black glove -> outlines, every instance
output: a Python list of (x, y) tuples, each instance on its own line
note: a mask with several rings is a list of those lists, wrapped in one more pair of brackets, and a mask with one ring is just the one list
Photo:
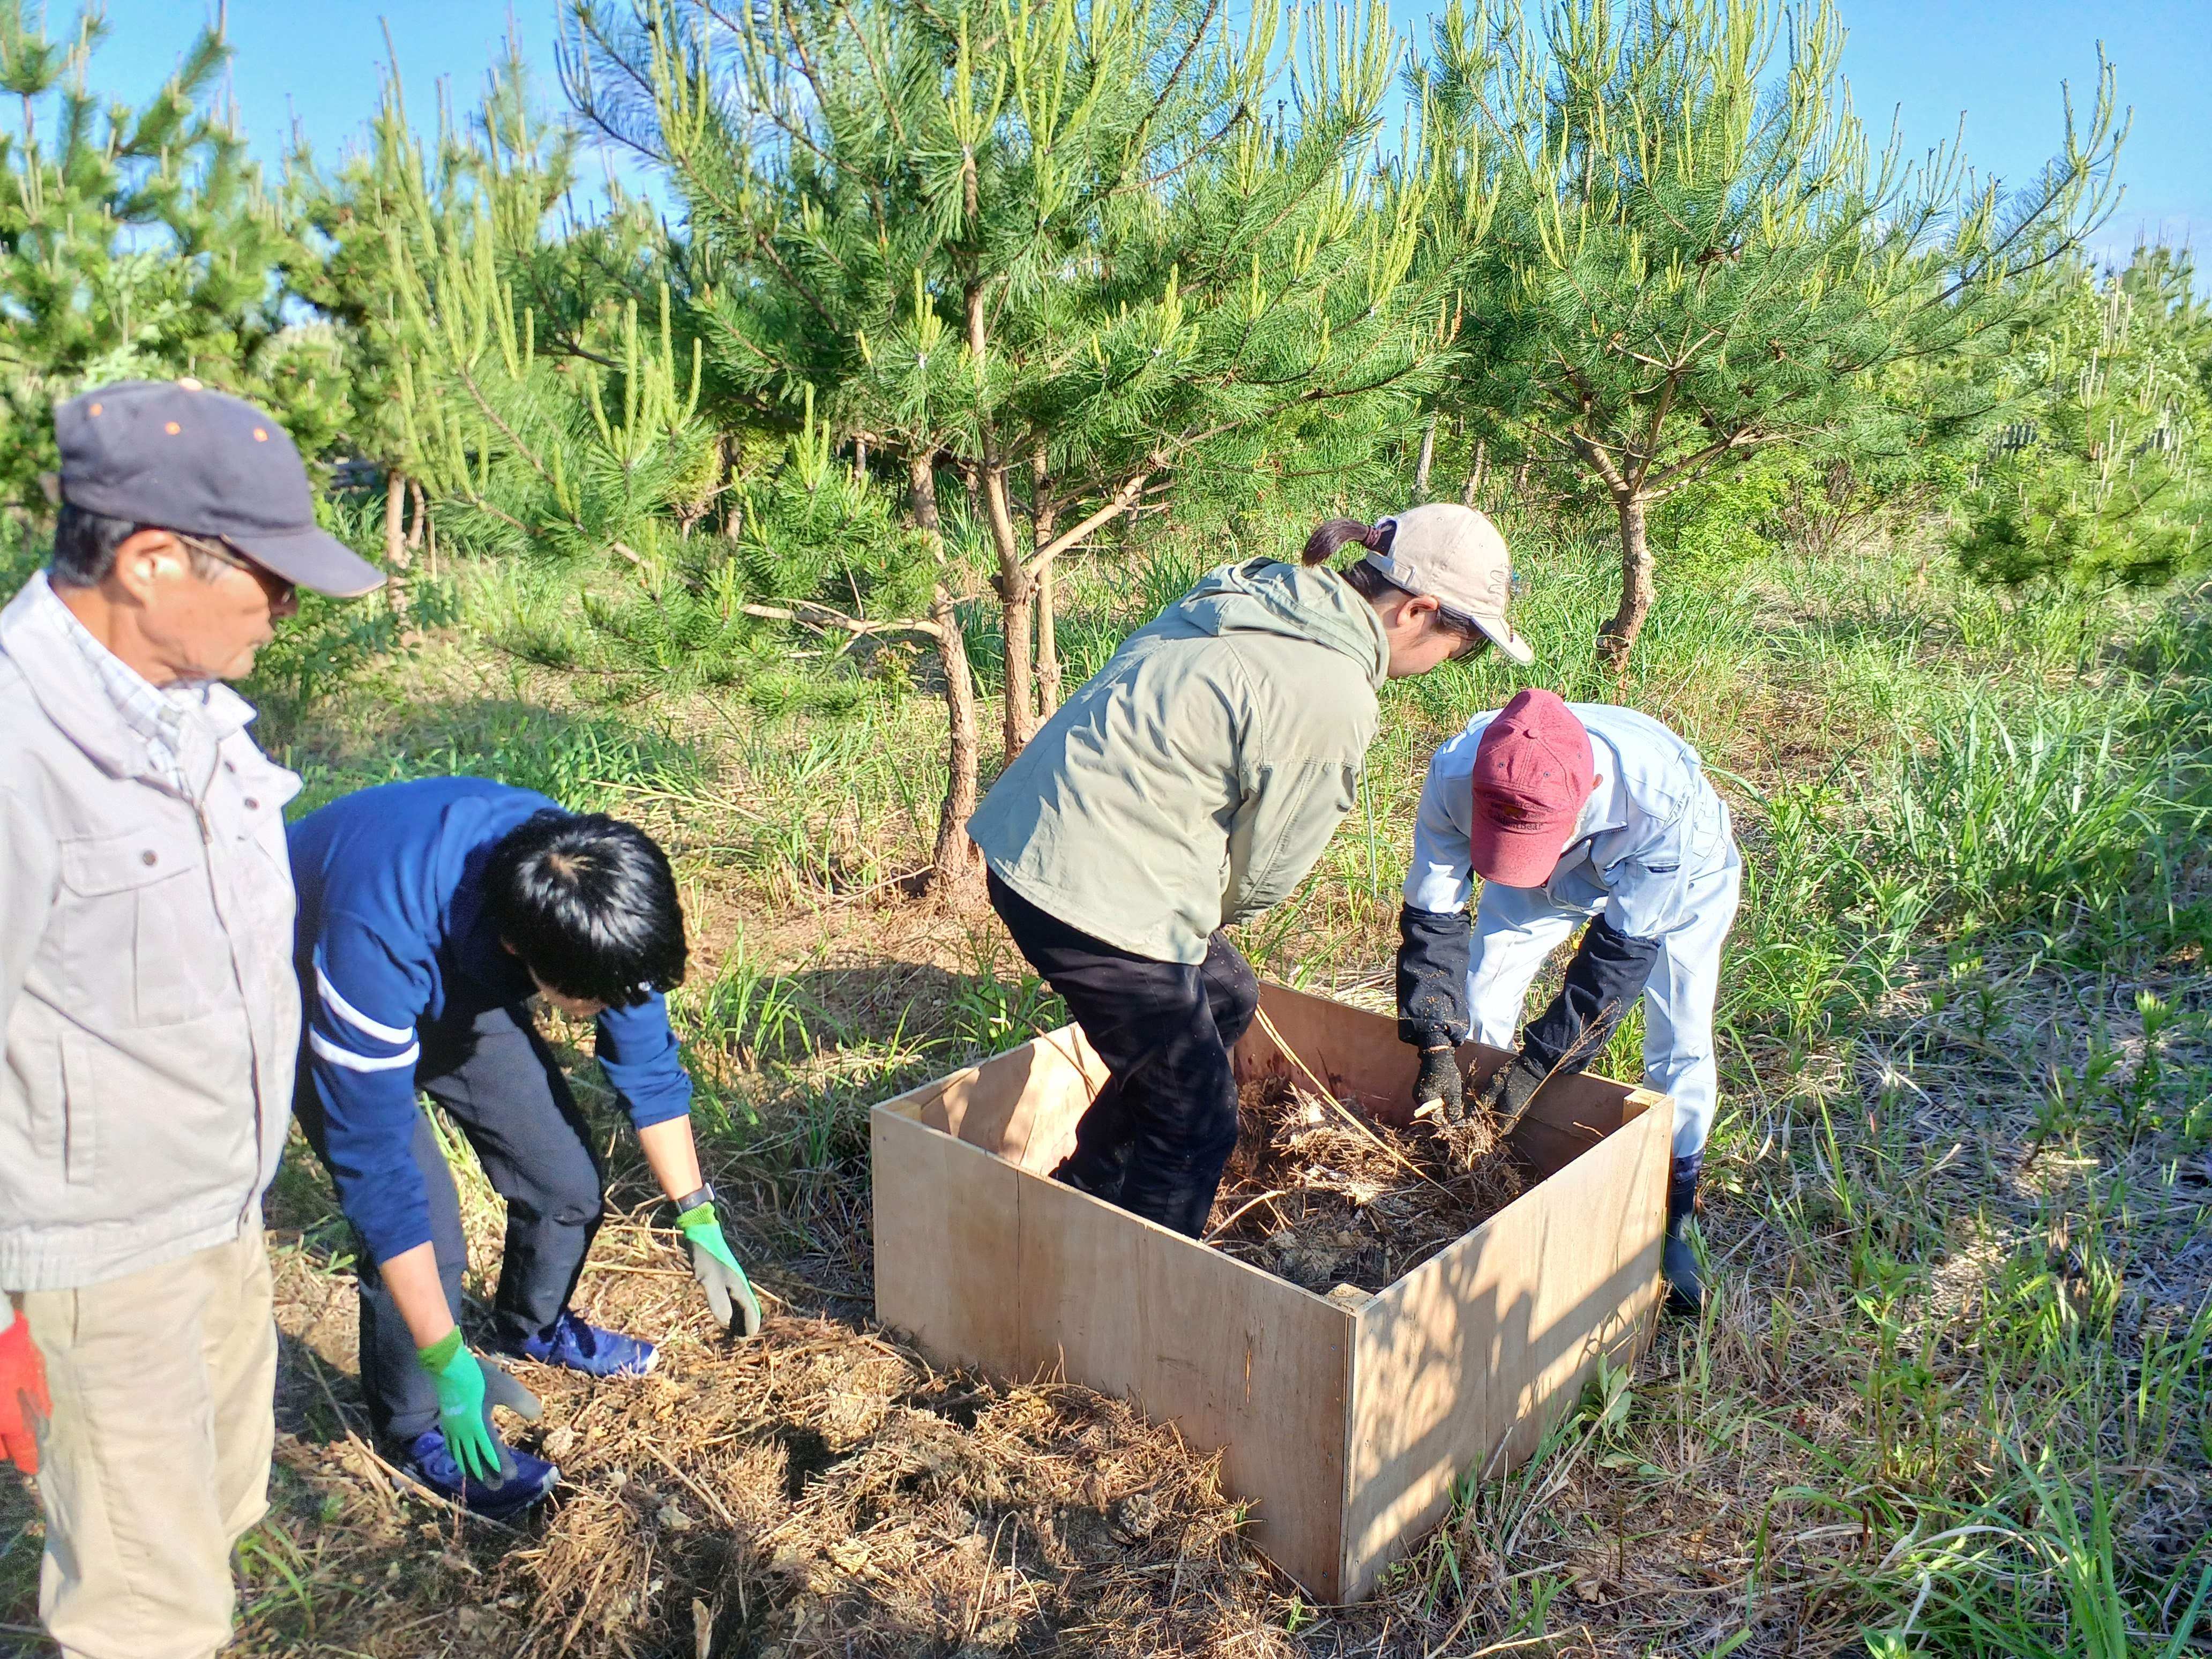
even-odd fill
[(1400, 1041), (1423, 1048), (1464, 1040), (1470, 1031), (1464, 993), (1469, 964), (1471, 927), (1465, 908), (1443, 913), (1424, 911), (1407, 906), (1401, 908), (1400, 921), (1401, 941), (1395, 968)]
[(1561, 990), (1544, 1012), (1525, 1027), (1522, 1034), (1522, 1053), (1535, 1056), (1547, 1072), (1581, 1073), (1595, 1060), (1628, 1009), (1642, 994), (1662, 945), (1659, 939), (1633, 938), (1617, 932), (1607, 917), (1600, 915), (1585, 930), (1565, 975)]
[(1510, 1133), (1522, 1118), (1550, 1074), (1545, 1065), (1523, 1052), (1493, 1073), (1478, 1097), (1478, 1104), (1492, 1115), (1500, 1137)]
[(1413, 1094), (1417, 1114), (1432, 1105), (1437, 1106), (1443, 1123), (1455, 1127), (1464, 1121), (1463, 1079), (1454, 1050), (1448, 1043), (1423, 1048)]

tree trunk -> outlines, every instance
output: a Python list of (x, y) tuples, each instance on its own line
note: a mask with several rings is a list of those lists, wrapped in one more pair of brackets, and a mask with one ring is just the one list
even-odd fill
[(981, 469), (987, 520), (1000, 565), (996, 583), (1001, 604), (1004, 657), (1003, 736), (1005, 759), (1012, 762), (1035, 730), (1031, 620), (1035, 581), (1024, 567), (1025, 551), (1016, 536), (1003, 466), (988, 463)]
[(1413, 500), (1416, 505), (1428, 501), (1430, 480), (1434, 454), (1437, 416), (1433, 411), (1428, 418), (1425, 427), (1418, 459), (1413, 489)]
[(1056, 648), (1054, 564), (1048, 562), (1038, 573), (1036, 580), (1037, 714), (1040, 723), (1050, 718), (1060, 705), (1061, 671)]
[(967, 836), (967, 825), (979, 802), (979, 738), (974, 683), (953, 593), (941, 579), (934, 587), (930, 615), (934, 623), (948, 714), (948, 779), (933, 854), (931, 888), (942, 895), (966, 896), (981, 891), (982, 878), (981, 854)]
[(384, 533), (384, 550), (386, 569), (385, 592), (390, 612), (404, 633), (410, 618), (406, 578), (411, 558), (404, 522), (408, 486), (406, 477), (395, 468), (388, 469)]
[(868, 472), (868, 447), (866, 438), (854, 439), (853, 469), (853, 479), (855, 484), (866, 483)]
[(1486, 440), (1478, 440), (1474, 462), (1462, 491), (1462, 504), (1471, 508), (1477, 507), (1486, 471)]
[[(1048, 720), (1059, 707), (1061, 675), (1056, 648), (1054, 562), (1048, 561), (1039, 567), (1035, 579), (1036, 707), (1039, 722)], [(1046, 454), (1041, 447), (1031, 458), (1033, 547), (1041, 550), (1050, 544), (1056, 526), (1058, 511), (1049, 500)]]
[[(979, 800), (979, 743), (974, 684), (954, 597), (941, 574), (933, 589), (930, 616), (934, 624), (948, 715), (948, 779), (934, 849), (929, 887), (940, 895), (965, 897), (981, 890), (982, 869), (980, 855), (966, 835), (966, 825)], [(942, 571), (944, 546), (931, 456), (925, 454), (908, 458), (909, 504), (912, 517)]]
[(1596, 646), (1599, 660), (1618, 675), (1625, 676), (1628, 658), (1656, 599), (1656, 590), (1652, 558), (1647, 535), (1645, 498), (1632, 495), (1616, 498), (1621, 539), (1622, 593), (1616, 614), (1600, 631)]
[(410, 478), (408, 483), (410, 504), (409, 525), (406, 539), (406, 545), (410, 553), (423, 549), (428, 520), (427, 499), (422, 483)]
[(1517, 507), (1525, 506), (1528, 479), (1532, 464), (1532, 457), (1524, 454), (1516, 466), (1512, 483), (1513, 502)]
[[(723, 496), (721, 532), (725, 538), (735, 539), (742, 530), (742, 499), (740, 492), (732, 486)], [(734, 434), (724, 433), (716, 441), (720, 458), (720, 477), (725, 481), (735, 481), (740, 458), (738, 440)]]

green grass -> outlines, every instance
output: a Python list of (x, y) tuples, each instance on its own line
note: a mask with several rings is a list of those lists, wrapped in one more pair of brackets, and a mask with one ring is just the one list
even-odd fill
[[(1588, 653), (1614, 572), (1604, 545), (1510, 521), (1538, 666), (1526, 677), (1494, 655), (1390, 688), (1357, 807), (1301, 891), (1241, 941), (1264, 971), (1383, 1007), (1413, 806), (1434, 745), (1525, 682), (1644, 708), (1697, 742), (1735, 809), (1747, 874), (1719, 1007), (1724, 1088), (1699, 1235), (1718, 1292), (1702, 1320), (1668, 1325), (1635, 1370), (1612, 1375), (1520, 1470), (1465, 1481), (1455, 1511), (1368, 1608), (1316, 1610), (1284, 1595), (1261, 1652), (1532, 1652), (2144, 1656), (2212, 1652), (2212, 1010), (2203, 984), (2212, 922), (2212, 594), (2123, 604), (1992, 596), (1905, 545), (1811, 561), (1786, 550), (1673, 572), (1624, 684), (1599, 674)], [(265, 672), (266, 736), (308, 775), (307, 805), (381, 778), (470, 770), (642, 818), (669, 839), (691, 902), (700, 967), (674, 1000), (720, 1183), (746, 1194), (750, 1245), (847, 1310), (866, 1305), (866, 1106), (1064, 1018), (987, 915), (946, 915), (902, 896), (898, 879), (927, 865), (943, 779), (941, 710), (912, 663), (787, 654), (607, 580), (462, 565), (417, 593), (433, 638), (402, 652), (376, 616), (332, 612)], [(1131, 568), (1089, 558), (1063, 571), (1060, 636), (1072, 676), (1088, 670), (1217, 552), (1170, 542)], [(347, 1522), (295, 1506), (247, 1568), (270, 1619), (343, 1646), (301, 1563), (345, 1547)], [(990, 606), (969, 606), (990, 769), (997, 655)], [(1640, 1066), (1632, 1018), (1601, 1063), (1620, 1076)], [(0, 1555), (18, 1609), (27, 1591), (21, 1542)]]

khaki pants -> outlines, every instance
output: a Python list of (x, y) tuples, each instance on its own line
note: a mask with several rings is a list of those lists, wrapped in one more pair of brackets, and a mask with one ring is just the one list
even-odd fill
[(21, 1300), (45, 1365), (54, 1413), (40, 1436), (39, 1488), (47, 1522), (40, 1612), (67, 1659), (205, 1659), (228, 1642), (234, 1608), (231, 1547), (264, 1515), (271, 1455), (276, 1348), (270, 1273), (259, 1228), (236, 1241), (122, 1279), (72, 1291), (26, 1293)]

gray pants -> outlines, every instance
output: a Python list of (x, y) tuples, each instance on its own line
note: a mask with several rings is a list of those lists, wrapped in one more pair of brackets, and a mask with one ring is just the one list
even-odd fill
[[(557, 1062), (522, 1006), (489, 1010), (473, 1020), (421, 1026), (416, 1085), (449, 1113), (471, 1146), (490, 1183), (507, 1203), (507, 1231), (493, 1316), (501, 1336), (518, 1340), (545, 1332), (567, 1306), (602, 1218), (604, 1182), (582, 1118)], [(365, 1246), (359, 1241), (361, 1377), (373, 1427), (380, 1437), (401, 1446), (438, 1423), (435, 1389), (419, 1364), (415, 1342)], [(459, 1324), (466, 1252), (456, 1188), (428, 1114), (416, 1118), (411, 1151), (428, 1193), (434, 1254), (450, 1311)], [(311, 1144), (322, 1158), (325, 1146), (321, 1105), (303, 1062), (294, 1109)]]

